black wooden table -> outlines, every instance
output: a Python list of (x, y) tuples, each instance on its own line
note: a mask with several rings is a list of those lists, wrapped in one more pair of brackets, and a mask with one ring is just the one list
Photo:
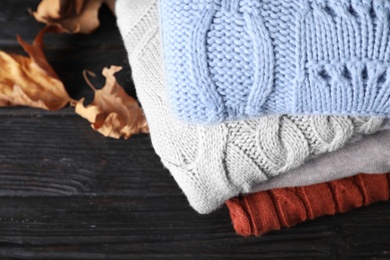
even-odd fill
[[(242, 238), (235, 234), (226, 208), (205, 216), (199, 215), (189, 207), (184, 196), (153, 150), (148, 135), (137, 135), (126, 141), (106, 138), (91, 130), (88, 122), (75, 114), (71, 107), (55, 112), (18, 108), (0, 108), (0, 259), (149, 259), (153, 258), (170, 259), (179, 258), (209, 259), (213, 258), (226, 259), (230, 258), (253, 259), (265, 258), (308, 259), (360, 258), (379, 259), (390, 258), (390, 203), (379, 203), (341, 215), (324, 217), (297, 226), (293, 228), (270, 233), (260, 238)], [(105, 66), (120, 65), (125, 67), (118, 78), (129, 94), (136, 96), (131, 80), (131, 74), (126, 55), (114, 18), (106, 7), (99, 12), (103, 24), (93, 35), (49, 35), (45, 36), (46, 52), (49, 60), (64, 82), (68, 91), (73, 98), (78, 99), (85, 96), (91, 101), (92, 93), (82, 78), (82, 70), (87, 68), (99, 73)], [(30, 43), (43, 25), (37, 23), (27, 12), (28, 7), (35, 9), (38, 1), (26, 0), (2, 0), (0, 4), (0, 50), (23, 53), (16, 40), (16, 33)], [(105, 80), (99, 77), (94, 83), (101, 87)]]

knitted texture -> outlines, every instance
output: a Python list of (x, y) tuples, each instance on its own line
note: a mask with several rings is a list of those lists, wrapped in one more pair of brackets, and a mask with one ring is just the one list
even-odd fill
[(192, 207), (201, 213), (209, 213), (224, 204), (226, 200), (239, 194), (250, 192), (253, 185), (262, 182), (299, 166), (306, 160), (314, 156), (339, 149), (348, 141), (362, 134), (368, 134), (377, 131), (383, 124), (383, 120), (376, 118), (333, 117), (317, 116), (278, 116), (206, 126), (190, 124), (178, 120), (170, 113), (164, 81), (158, 23), (157, 0), (117, 0), (116, 5), (117, 22), (127, 50), (138, 97), (144, 109), (151, 133), (152, 144), (163, 163), (169, 170), (187, 197)]
[(389, 200), (389, 195), (390, 173), (386, 174), (366, 175), (362, 174), (335, 181), (308, 186), (289, 188), (277, 189), (255, 193), (243, 197), (231, 199), (226, 203), (229, 209), (233, 225), (237, 233), (243, 236), (258, 236), (266, 233), (272, 230), (278, 230), (284, 227), (291, 227), (297, 224), (325, 215), (333, 215), (337, 213), (343, 213), (355, 208), (366, 206), (375, 202)]
[(187, 121), (199, 123), (211, 123), (240, 118), (250, 118), (270, 114), (380, 115), (390, 117), (390, 0), (185, 0), (160, 0), (163, 46), (171, 105), (176, 116)]
[(310, 160), (302, 166), (275, 177), (265, 182), (259, 184), (252, 188), (251, 192), (268, 190), (276, 188), (281, 188), (303, 186), (311, 185), (319, 183), (327, 182), (352, 176), (359, 172), (363, 172), (367, 174), (372, 174), (390, 172), (390, 131), (386, 130), (370, 135), (366, 135), (361, 141), (347, 144), (342, 148), (337, 151), (325, 154), (317, 158)]

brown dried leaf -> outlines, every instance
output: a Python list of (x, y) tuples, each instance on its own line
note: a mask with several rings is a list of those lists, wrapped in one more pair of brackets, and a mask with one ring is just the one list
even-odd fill
[(37, 21), (45, 23), (49, 25), (58, 25), (65, 33), (81, 33), (88, 34), (95, 30), (99, 25), (98, 13), (99, 9), (103, 3), (107, 4), (113, 13), (114, 13), (115, 0), (42, 0), (38, 7), (36, 12), (30, 11)]
[(18, 41), (30, 57), (26, 57), (21, 55), (9, 54), (0, 50), (0, 106), (12, 106), (21, 105), (35, 107), (50, 110), (56, 110), (65, 106), (70, 100), (62, 82), (47, 61), (43, 51), (43, 42), (42, 38), (44, 34), (50, 31), (55, 32), (59, 29), (55, 27), (46, 27), (37, 35), (32, 45), (25, 42), (17, 35)]
[(103, 76), (106, 77), (106, 82), (104, 87), (98, 90), (93, 87), (84, 74), (87, 82), (95, 92), (95, 96), (93, 102), (85, 108), (84, 103), (84, 98), (77, 102), (75, 110), (77, 114), (88, 120), (91, 124), (92, 128), (107, 137), (111, 137), (119, 139), (122, 135), (126, 139), (130, 137), (131, 135), (141, 133), (148, 133), (149, 129), (143, 111), (139, 106), (136, 100), (127, 94), (121, 86), (116, 81), (114, 74), (122, 69), (122, 67), (116, 66), (112, 66), (109, 68), (104, 68), (102, 72)]

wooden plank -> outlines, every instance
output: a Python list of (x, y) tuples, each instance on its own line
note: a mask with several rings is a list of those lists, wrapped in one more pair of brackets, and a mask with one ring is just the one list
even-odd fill
[[(32, 259), (126, 259), (130, 257), (138, 259), (159, 258), (170, 259), (174, 258), (197, 259), (256, 259), (261, 258), (314, 259), (329, 259), (350, 257), (359, 260), (362, 256), (385, 257), (388, 253), (389, 243), (386, 239), (390, 230), (389, 223), (375, 213), (389, 214), (389, 208), (383, 203), (360, 209), (339, 217), (325, 217), (301, 225), (293, 229), (274, 232), (260, 238), (240, 238), (234, 234), (228, 219), (226, 208), (208, 216), (200, 216), (184, 205), (183, 198), (157, 196), (146, 198), (122, 197), (92, 197), (87, 199), (83, 197), (51, 198), (0, 198), (0, 229), (1, 235), (0, 256), (7, 257), (28, 256)], [(367, 219), (372, 219), (368, 229)]]
[(75, 115), (68, 116), (32, 117), (2, 117), (0, 129), (0, 195), (38, 196), (45, 195), (69, 195), (86, 194), (123, 195), (142, 196), (156, 194), (167, 196), (177, 194), (179, 190), (167, 170), (164, 170), (159, 158), (154, 152), (148, 135), (139, 135), (126, 140), (117, 140), (105, 137), (93, 131), (87, 121)]

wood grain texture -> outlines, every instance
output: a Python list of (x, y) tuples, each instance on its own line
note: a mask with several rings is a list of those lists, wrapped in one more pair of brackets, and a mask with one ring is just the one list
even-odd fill
[[(91, 129), (87, 121), (77, 116), (70, 107), (52, 113), (30, 108), (0, 108), (0, 259), (261, 259), (390, 259), (390, 207), (388, 202), (376, 204), (336, 216), (324, 217), (299, 225), (293, 228), (270, 233), (260, 238), (241, 238), (235, 234), (226, 207), (206, 216), (199, 215), (189, 207), (186, 199), (154, 152), (148, 135), (137, 135), (126, 141), (105, 138)], [(48, 35), (45, 39), (48, 58), (64, 82), (72, 97), (77, 99), (85, 96), (91, 101), (92, 93), (80, 75), (83, 69), (88, 68), (98, 72), (104, 67), (112, 64), (124, 66), (124, 70), (118, 74), (119, 80), (129, 94), (135, 95), (125, 51), (112, 14), (104, 7), (100, 13), (103, 24), (93, 35)], [(0, 4), (0, 49), (22, 53), (15, 39), (15, 34), (20, 34), (26, 41), (31, 41), (42, 26), (34, 21), (26, 10), (37, 6), (38, 1), (26, 0), (2, 0)], [(103, 86), (104, 82), (102, 76), (93, 81), (98, 86)]]

